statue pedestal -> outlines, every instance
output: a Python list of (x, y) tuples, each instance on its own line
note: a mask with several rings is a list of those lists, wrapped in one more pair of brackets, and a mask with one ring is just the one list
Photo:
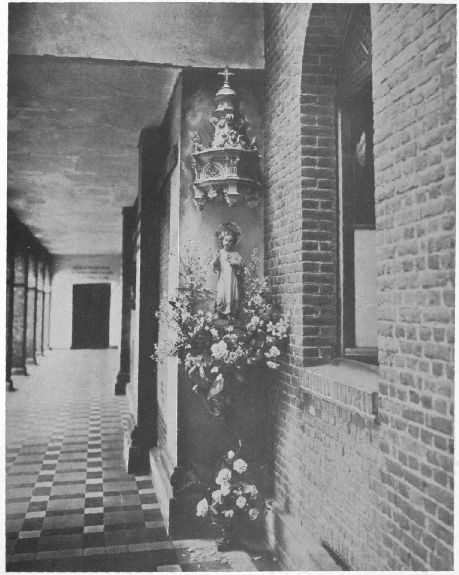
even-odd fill
[[(178, 465), (171, 478), (173, 493), (169, 508), (170, 531), (172, 535), (186, 538), (191, 537), (204, 536), (202, 521), (196, 517), (196, 505), (208, 487), (218, 488), (214, 481), (220, 467), (222, 458), (227, 451), (236, 449), (241, 440), (243, 451), (242, 457), (246, 459), (257, 486), (262, 493), (268, 494), (270, 490), (270, 469), (272, 449), (271, 400), (272, 374), (265, 369), (254, 368), (245, 371), (240, 381), (232, 381), (231, 386), (232, 405), (230, 412), (223, 417), (215, 417), (209, 411), (204, 399), (192, 390), (192, 383), (184, 372), (180, 372), (178, 403)], [(215, 536), (214, 528), (211, 535)]]

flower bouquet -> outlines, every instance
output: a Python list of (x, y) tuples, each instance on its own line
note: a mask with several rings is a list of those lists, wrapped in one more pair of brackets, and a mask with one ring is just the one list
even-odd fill
[(200, 517), (206, 517), (222, 528), (222, 537), (217, 542), (218, 551), (226, 551), (234, 547), (238, 535), (259, 518), (262, 513), (269, 508), (267, 503), (261, 496), (248, 471), (248, 465), (245, 460), (240, 457), (240, 445), (236, 451), (229, 450), (224, 458), (220, 469), (215, 479), (215, 483), (219, 488), (209, 488), (207, 496), (200, 500), (196, 509), (196, 515)]
[(278, 369), (282, 344), (287, 339), (288, 323), (284, 317), (276, 317), (272, 309), (267, 279), (257, 277), (257, 259), (254, 253), (249, 264), (243, 267), (241, 309), (239, 317), (223, 320), (208, 307), (213, 293), (205, 288), (206, 269), (196, 251), (189, 250), (186, 259), (182, 261), (181, 286), (174, 301), (170, 301), (162, 305), (157, 313), (158, 318), (173, 329), (174, 337), (170, 342), (165, 340), (156, 346), (152, 358), (156, 361), (162, 361), (167, 357), (177, 357), (193, 383), (193, 390), (202, 395), (211, 414), (217, 416), (221, 415), (230, 401), (229, 387), (235, 379), (243, 380), (243, 370), (254, 366), (264, 366), (272, 370)]

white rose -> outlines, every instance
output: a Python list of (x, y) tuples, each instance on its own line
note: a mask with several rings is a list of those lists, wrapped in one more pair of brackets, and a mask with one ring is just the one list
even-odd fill
[(256, 520), (259, 514), (259, 513), (258, 509), (254, 508), (253, 508), (249, 510), (248, 515), (250, 520)]
[(249, 494), (253, 497), (256, 497), (258, 494), (258, 490), (256, 486), (254, 485), (246, 485), (244, 488), (244, 493)]
[(223, 515), (227, 518), (232, 518), (234, 515), (234, 511), (232, 510), (225, 510), (224, 512), (223, 510)]
[(209, 506), (207, 501), (204, 497), (197, 505), (197, 510), (196, 515), (199, 516), (204, 517), (208, 514)]
[(280, 365), (276, 363), (271, 361), (267, 361), (266, 364), (268, 368), (273, 369), (277, 369), (279, 366)]
[(222, 491), (220, 490), (214, 490), (216, 491), (212, 492), (212, 497), (215, 502), (220, 503), (222, 502)]
[(280, 355), (280, 351), (276, 346), (272, 346), (269, 351), (270, 355), (274, 357), (276, 357)]
[(210, 331), (211, 335), (215, 338), (218, 338), (219, 336), (218, 332), (215, 328), (211, 328)]
[(228, 468), (224, 468), (222, 469), (221, 469), (216, 478), (215, 483), (218, 485), (222, 485), (230, 481), (232, 475), (231, 470), (227, 469)]
[(234, 451), (230, 450), (227, 454), (227, 458), (229, 459), (233, 459), (235, 456), (235, 455)]
[(226, 482), (225, 482), (221, 484), (221, 492), (222, 496), (226, 496), (230, 494), (230, 484)]
[(236, 499), (236, 504), (239, 508), (243, 509), (247, 502), (247, 500), (245, 497), (241, 496), (240, 496)]
[(221, 359), (227, 352), (227, 347), (226, 343), (222, 339), (221, 341), (211, 346), (211, 352), (213, 356), (217, 359)]
[(241, 473), (245, 472), (247, 469), (247, 463), (242, 459), (237, 459), (233, 464), (233, 468), (236, 472)]

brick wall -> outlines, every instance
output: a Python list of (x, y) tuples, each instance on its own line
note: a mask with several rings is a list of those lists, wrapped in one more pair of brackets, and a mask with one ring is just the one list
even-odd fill
[(310, 6), (299, 5), (266, 5), (265, 10), (265, 23), (266, 45), (265, 49), (267, 101), (265, 106), (264, 138), (267, 143), (265, 154), (265, 180), (266, 184), (265, 205), (265, 243), (266, 249), (265, 268), (273, 277), (273, 291), (276, 302), (283, 310), (292, 312), (289, 353), (283, 368), (283, 381), (288, 385), (294, 374), (298, 377), (303, 340), (302, 305), (302, 221), (297, 217), (301, 210), (301, 128), (298, 120), (301, 112), (300, 94), (303, 44), (307, 25)]
[(452, 569), (453, 521), (453, 388), (454, 288), (455, 58), (455, 7), (446, 5), (406, 5), (372, 5), (376, 203), (378, 250), (380, 390), (383, 400), (381, 449), (385, 455), (385, 465), (380, 474), (380, 500), (384, 514), (384, 544), (391, 568)]
[(311, 11), (304, 45), (301, 92), (301, 116), (302, 210), (303, 310), (304, 335), (303, 342), (303, 354), (308, 364), (319, 362), (336, 355), (338, 330), (337, 273), (337, 223), (338, 219), (336, 185), (336, 123), (335, 104), (340, 51), (346, 19), (349, 12), (349, 6), (323, 5), (316, 5)]
[(297, 217), (301, 210), (301, 128), (298, 120), (301, 113), (300, 95), (303, 47), (310, 7), (304, 4), (288, 5), (265, 5), (265, 70), (266, 94), (264, 126), (265, 153), (264, 157), (265, 177), (265, 273), (272, 275), (272, 288), (275, 301), (283, 313), (291, 313), (291, 322), (288, 352), (284, 355), (278, 386), (275, 390), (274, 402), (279, 408), (274, 415), (274, 447), (273, 470), (275, 478), (275, 495), (282, 501), (286, 500), (290, 483), (288, 478), (291, 467), (289, 463), (289, 436), (287, 428), (287, 420), (289, 397), (293, 396), (301, 372), (303, 327), (302, 316), (302, 221)]
[[(265, 6), (266, 107), (265, 142), (266, 209), (265, 213), (266, 271), (271, 275), (276, 302), (284, 312), (292, 312), (290, 344), (279, 374), (276, 394), (274, 467), (275, 495), (292, 521), (300, 546), (302, 534), (311, 531), (354, 569), (452, 569), (452, 360), (454, 201), (453, 193), (455, 86), (454, 74), (455, 52), (453, 7), (442, 5), (371, 5), (373, 34), (374, 110), (378, 244), (378, 320), (380, 359), (379, 391), (383, 399), (379, 424), (366, 406), (379, 376), (352, 374), (338, 364), (332, 374), (326, 366), (312, 367), (336, 352), (337, 329), (336, 204), (337, 197), (334, 87), (342, 32), (348, 8), (342, 5), (282, 5)], [(282, 536), (281, 560), (286, 567), (301, 569), (303, 565)]]

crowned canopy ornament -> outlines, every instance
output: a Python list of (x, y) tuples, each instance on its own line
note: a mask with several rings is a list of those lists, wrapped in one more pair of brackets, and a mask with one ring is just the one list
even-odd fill
[(212, 141), (208, 147), (203, 145), (198, 133), (194, 134), (193, 141), (192, 165), (195, 174), (194, 185), (194, 200), (198, 208), (202, 210), (207, 200), (222, 198), (232, 207), (243, 198), (250, 207), (258, 206), (260, 194), (260, 184), (258, 180), (259, 164), (258, 149), (255, 137), (249, 142), (246, 133), (246, 127), (244, 118), (239, 109), (237, 94), (229, 83), (229, 76), (235, 75), (226, 69), (218, 74), (224, 76), (224, 83), (215, 96), (216, 107), (210, 119), (214, 132)]

